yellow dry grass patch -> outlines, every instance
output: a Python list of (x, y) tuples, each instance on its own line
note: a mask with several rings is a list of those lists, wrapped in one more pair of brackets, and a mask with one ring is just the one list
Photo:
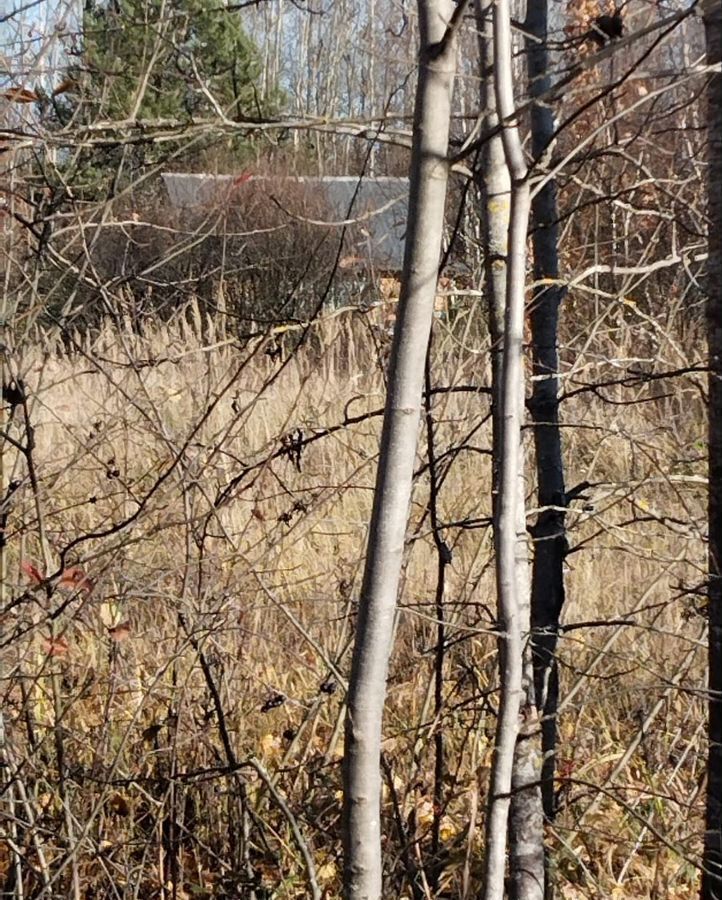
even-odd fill
[[(88, 824), (81, 861), (88, 881), (143, 884), (148, 896), (169, 878), (170, 857), (189, 896), (214, 896), (243, 866), (234, 856), (243, 827), (235, 797), (236, 773), (228, 773), (221, 724), (239, 762), (255, 755), (273, 774), (316, 857), (319, 882), (331, 897), (339, 896), (339, 765), (343, 694), (375, 474), (384, 387), (381, 362), (386, 340), (367, 320), (349, 313), (313, 330), (305, 347), (280, 363), (267, 355), (263, 338), (241, 348), (207, 323), (148, 326), (141, 335), (109, 326), (69, 351), (52, 338), (19, 348), (13, 359), (30, 392), (40, 504), (51, 556), (79, 540), (66, 563), (81, 565), (97, 584), (91, 595), (75, 594), (55, 622), (68, 652), (51, 657), (41, 643), (60, 598), (36, 592), (8, 614), (17, 635), (2, 651), (10, 732), (29, 784), (41, 784), (44, 766), (54, 765), (50, 672), (62, 676), (63, 736), (76, 818)], [(659, 396), (647, 385), (576, 394), (562, 409), (569, 486), (585, 480), (591, 485), (569, 513), (568, 601), (561, 640), (560, 816), (548, 833), (561, 897), (690, 897), (702, 832), (704, 622), (694, 593), (705, 573), (703, 408), (693, 376)], [(399, 880), (403, 866), (400, 821), (417, 864), (428, 852), (433, 817), (433, 733), (444, 729), (447, 769), (440, 837), (446, 860), (442, 886), (457, 897), (465, 877), (479, 878), (484, 802), (494, 728), (496, 654), (492, 546), (484, 521), (490, 514), (488, 395), (462, 390), (434, 396), (436, 452), (448, 469), (438, 497), (440, 520), (453, 553), (443, 594), (448, 627), (445, 704), (438, 718), (433, 708), (436, 560), (428, 514), (429, 486), (423, 438), (420, 444), (385, 725), (385, 801), (389, 878)], [(251, 862), (277, 897), (306, 897), (304, 866), (285, 819), (251, 770), (243, 772), (254, 815), (266, 823), (265, 843), (254, 837)], [(434, 382), (445, 387), (488, 386), (488, 359), (482, 338), (460, 329), (438, 333)], [(24, 484), (9, 518), (6, 592), (18, 597), (27, 585), (19, 563), (42, 558), (33, 494)], [(620, 364), (605, 362), (601, 344), (569, 338), (564, 390), (619, 375)], [(21, 455), (5, 450), (5, 478), (25, 477)], [(36, 812), (47, 825), (58, 818), (58, 809), (37, 799)], [(207, 679), (212, 678), (224, 714), (220, 724)], [(8, 428), (18, 440), (23, 434), (17, 419)]]

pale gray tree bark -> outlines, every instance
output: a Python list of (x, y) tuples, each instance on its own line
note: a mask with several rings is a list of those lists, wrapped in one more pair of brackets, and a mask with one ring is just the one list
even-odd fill
[[(707, 306), (709, 373), (708, 428), (709, 478), (708, 516), (709, 524), (708, 644), (709, 692), (709, 748), (708, 753), (706, 823), (701, 894), (702, 900), (722, 900), (722, 75), (718, 69), (710, 78), (708, 86), (708, 257)], [(722, 59), (722, 0), (706, 0), (704, 16), (708, 64), (719, 66)]]
[[(567, 504), (559, 420), (559, 371), (558, 338), (559, 309), (565, 290), (559, 283), (559, 236), (556, 181), (549, 179), (535, 192), (532, 200), (534, 280), (539, 285), (532, 300), (530, 315), (533, 381), (530, 411), (534, 424), (539, 514), (532, 530), (534, 541), (532, 591), (532, 626), (536, 701), (541, 714), (542, 742), (542, 792), (545, 816), (551, 820), (555, 811), (555, 783), (556, 712), (558, 705), (558, 674), (555, 657), (560, 618), (565, 598), (563, 567), (567, 549), (565, 514)], [(532, 98), (544, 97), (550, 87), (548, 37), (548, 0), (529, 0), (525, 25), (530, 37), (526, 42), (529, 91)], [(553, 112), (548, 103), (543, 101), (532, 104), (530, 117), (532, 154), (543, 175), (546, 159), (551, 153), (555, 129)]]
[(380, 743), (388, 664), (412, 484), (412, 477), (419, 427), (425, 358), (432, 321), (443, 230), (448, 171), (447, 153), (455, 61), (455, 32), (465, 4), (454, 5), (453, 0), (418, 0), (421, 46), (410, 175), (411, 182), (402, 288), (393, 341), (379, 461), (349, 686), (345, 736), (343, 833), (345, 857), (344, 888), (346, 897), (373, 900), (382, 896), (382, 863), (380, 837)]
[[(544, 831), (540, 788), (541, 760), (539, 749), (539, 725), (536, 710), (531, 646), (529, 641), (530, 621), (530, 587), (528, 547), (526, 538), (524, 448), (519, 431), (516, 526), (517, 533), (516, 570), (520, 625), (523, 643), (522, 718), (514, 756), (509, 828), (509, 890), (512, 900), (541, 900), (544, 894)], [(504, 324), (507, 284), (507, 244), (510, 216), (511, 180), (500, 132), (494, 133), (498, 123), (493, 79), (482, 75), (481, 103), (484, 111), (484, 132), (493, 135), (483, 146), (479, 178), (483, 205), (484, 250), (492, 361), (492, 481), (495, 545), (500, 546), (498, 508), (499, 475), (502, 463), (503, 408), (502, 404)], [(482, 73), (491, 73), (494, 62), (491, 24), (492, 4), (477, 0), (476, 13)], [(523, 416), (525, 397), (524, 382), (522, 378), (518, 383), (520, 416)], [(500, 644), (503, 656), (503, 640)]]
[(507, 831), (521, 713), (524, 705), (523, 664), (524, 629), (523, 612), (525, 590), (518, 560), (521, 544), (525, 543), (523, 490), (520, 485), (524, 371), (522, 359), (527, 235), (530, 201), (526, 167), (516, 119), (513, 89), (511, 28), (509, 0), (496, 0), (493, 16), (494, 64), (494, 86), (497, 112), (502, 123), (501, 133), (505, 160), (511, 179), (510, 209), (506, 258), (507, 264), (501, 387), (499, 402), (500, 430), (500, 456), (495, 534), (496, 538), (496, 564), (501, 671), (500, 696), (486, 830), (484, 900), (503, 900), (506, 866)]

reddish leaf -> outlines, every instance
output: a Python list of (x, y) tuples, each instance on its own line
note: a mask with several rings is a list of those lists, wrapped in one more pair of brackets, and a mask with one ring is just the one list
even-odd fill
[(52, 657), (62, 657), (68, 654), (69, 646), (68, 642), (64, 637), (50, 638), (47, 637), (43, 639), (44, 647), (48, 655)]
[(20, 566), (22, 571), (29, 579), (31, 581), (36, 584), (40, 584), (44, 581), (43, 577), (35, 565), (28, 561), (21, 561)]
[(39, 98), (38, 94), (31, 90), (21, 87), (16, 87), (11, 88), (3, 93), (2, 97), (6, 100), (17, 103), (29, 103), (36, 102)]
[(80, 567), (72, 567), (63, 571), (60, 576), (57, 583), (58, 587), (73, 590), (79, 590), (89, 594), (95, 586), (92, 580), (88, 578)]
[(61, 82), (58, 86), (54, 88), (52, 92), (52, 96), (54, 97), (67, 92), (73, 90), (78, 86), (76, 80), (68, 78)]

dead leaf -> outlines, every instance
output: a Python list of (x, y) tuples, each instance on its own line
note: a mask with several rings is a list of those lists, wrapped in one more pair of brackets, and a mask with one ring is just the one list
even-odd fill
[(23, 573), (35, 584), (40, 584), (44, 581), (43, 577), (35, 565), (27, 561), (21, 561), (20, 567)]
[(72, 90), (78, 86), (76, 81), (71, 78), (67, 78), (61, 82), (58, 86), (54, 88), (52, 92), (52, 96), (54, 97)]
[(11, 88), (3, 93), (2, 97), (10, 102), (18, 103), (22, 104), (36, 102), (39, 98), (38, 94), (31, 90), (21, 87), (16, 87)]
[(120, 642), (126, 639), (132, 632), (130, 621), (126, 621), (108, 628), (108, 633), (115, 641)]
[(148, 741), (154, 741), (158, 736), (162, 728), (162, 724), (155, 723), (149, 726), (143, 730), (142, 735), (143, 740)]
[(62, 572), (58, 579), (57, 586), (65, 589), (82, 591), (89, 594), (94, 588), (94, 583), (88, 578), (80, 567), (70, 567)]
[(116, 792), (109, 797), (107, 804), (112, 814), (122, 817), (128, 816), (130, 812), (130, 805), (124, 796), (120, 793)]
[(63, 657), (67, 655), (69, 650), (69, 645), (67, 640), (63, 637), (58, 637), (54, 638), (50, 637), (44, 637), (43, 642), (44, 648), (48, 656), (53, 657)]

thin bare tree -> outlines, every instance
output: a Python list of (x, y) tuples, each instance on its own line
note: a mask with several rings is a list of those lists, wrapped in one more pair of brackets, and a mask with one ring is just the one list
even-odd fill
[(410, 173), (411, 183), (402, 287), (392, 349), (379, 462), (349, 686), (345, 736), (344, 777), (344, 803), (345, 895), (350, 898), (379, 898), (382, 894), (382, 865), (380, 837), (380, 744), (388, 665), (407, 522), (420, 417), (425, 356), (432, 321), (443, 230), (449, 165), (447, 158), (452, 91), (455, 67), (455, 34), (465, 3), (455, 6), (450, 0), (419, 0), (421, 46)]
[(526, 241), (530, 208), (530, 195), (525, 161), (518, 129), (513, 88), (511, 22), (509, 0), (498, 0), (493, 13), (494, 67), (494, 84), (496, 107), (500, 122), (504, 155), (511, 181), (509, 221), (506, 255), (507, 269), (501, 383), (499, 401), (500, 435), (497, 511), (495, 517), (497, 595), (500, 636), (500, 695), (486, 829), (485, 879), (482, 895), (485, 900), (502, 900), (505, 884), (507, 832), (522, 708), (527, 711), (524, 696), (524, 593), (529, 579), (520, 578), (519, 552), (526, 541), (524, 523), (523, 492), (520, 488), (521, 440), (524, 374), (522, 353), (526, 264)]
[[(484, 111), (484, 131), (492, 136), (482, 147), (479, 181), (481, 187), (486, 290), (492, 355), (492, 501), (496, 547), (500, 547), (498, 493), (502, 458), (503, 412), (503, 365), (504, 323), (507, 295), (507, 247), (510, 212), (511, 180), (501, 135), (497, 130), (499, 121), (493, 79), (482, 76), (481, 104)], [(511, 896), (516, 900), (540, 900), (544, 891), (544, 834), (540, 787), (539, 729), (535, 698), (531, 645), (526, 640), (523, 649), (523, 699), (524, 713), (516, 745), (512, 779), (513, 793), (510, 809), (509, 845)], [(524, 449), (520, 430), (518, 452), (516, 527), (519, 538), (516, 547), (516, 577), (522, 634), (529, 634), (531, 592), (528, 547), (526, 539)], [(476, 2), (477, 28), (480, 36), (480, 57), (482, 73), (492, 72), (494, 63), (491, 16), (493, 4)], [(523, 378), (518, 384), (520, 410), (524, 409), (525, 389)]]

